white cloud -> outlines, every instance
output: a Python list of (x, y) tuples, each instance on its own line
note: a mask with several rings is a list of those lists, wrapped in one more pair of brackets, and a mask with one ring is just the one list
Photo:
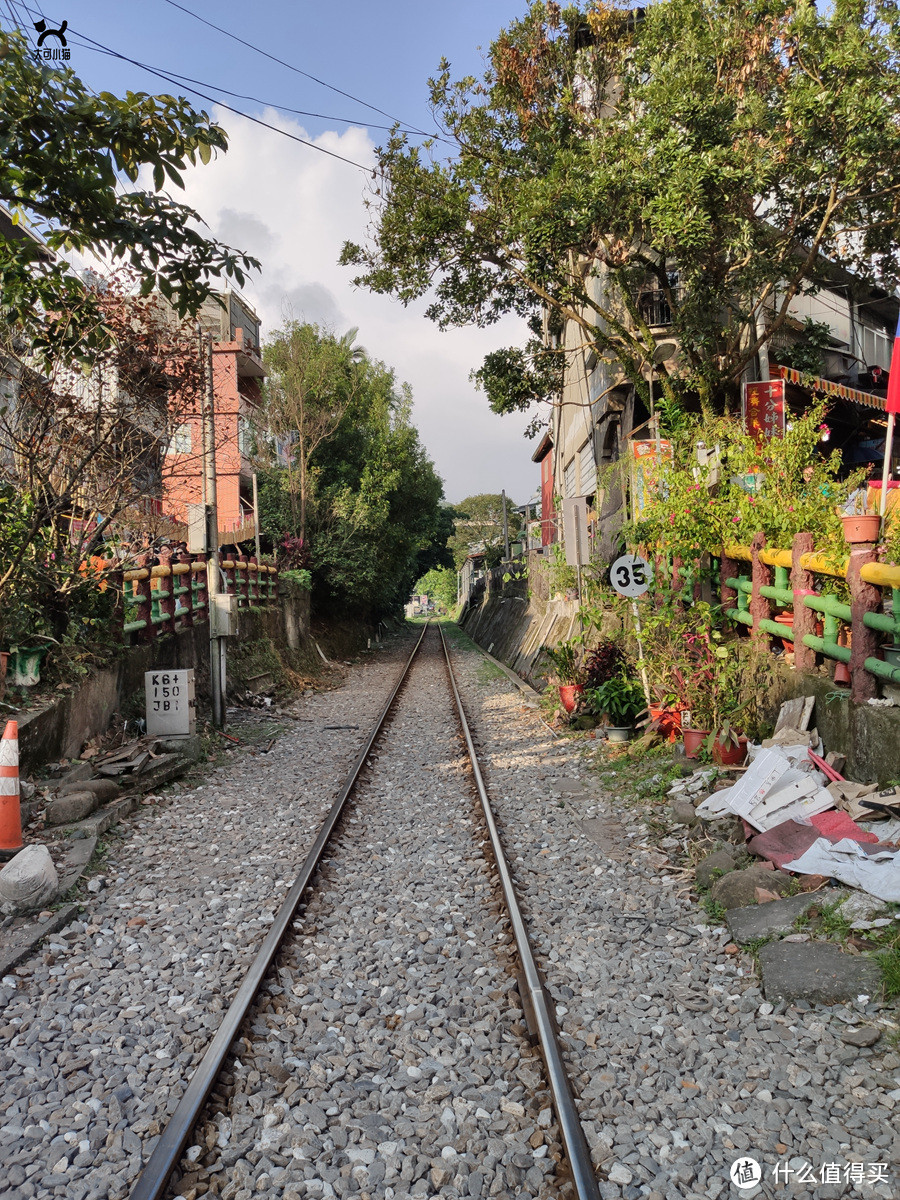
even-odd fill
[[(454, 502), (471, 493), (505, 490), (520, 504), (533, 493), (540, 476), (530, 457), (534, 444), (521, 436), (528, 419), (519, 415), (501, 418), (490, 412), (484, 395), (476, 392), (467, 376), (489, 350), (521, 339), (523, 326), (513, 319), (487, 330), (467, 329), (442, 333), (423, 316), (424, 304), (406, 308), (389, 298), (352, 288), (352, 271), (336, 263), (344, 240), (364, 241), (368, 217), (364, 205), (366, 178), (360, 171), (221, 110), (215, 116), (230, 133), (229, 153), (187, 174), (186, 200), (201, 214), (215, 235), (258, 257), (264, 268), (244, 290), (263, 320), (264, 332), (279, 327), (286, 306), (294, 315), (335, 327), (339, 333), (358, 325), (360, 342), (374, 356), (394, 367), (400, 380), (409, 381), (415, 397), (414, 417), (424, 443), (445, 481), (448, 498)], [(364, 165), (374, 163), (374, 147), (364, 129), (352, 128), (340, 134), (331, 131), (315, 139), (316, 144)], [(309, 138), (302, 127), (269, 110), (264, 120), (297, 136)]]

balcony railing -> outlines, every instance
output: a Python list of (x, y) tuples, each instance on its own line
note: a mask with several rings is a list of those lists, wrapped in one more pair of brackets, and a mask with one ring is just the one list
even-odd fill
[(677, 305), (681, 301), (682, 289), (679, 285), (669, 289), (668, 293), (658, 289), (643, 291), (638, 298), (638, 307), (641, 317), (648, 326), (670, 326), (673, 322), (669, 295)]

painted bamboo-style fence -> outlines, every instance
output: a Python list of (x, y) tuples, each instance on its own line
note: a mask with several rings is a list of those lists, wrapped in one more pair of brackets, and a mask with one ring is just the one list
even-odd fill
[[(887, 639), (900, 646), (900, 567), (880, 563), (873, 544), (850, 546), (848, 557), (839, 563), (816, 552), (812, 533), (798, 533), (789, 550), (766, 547), (764, 534), (756, 534), (750, 546), (730, 545), (724, 547), (720, 567), (722, 606), (731, 620), (748, 627), (755, 638), (778, 637), (793, 645), (796, 670), (813, 671), (818, 655), (850, 668), (850, 699), (861, 702), (877, 697), (879, 682), (900, 684), (900, 667), (885, 661), (881, 654)], [(849, 604), (823, 590), (821, 580), (844, 579), (849, 589)], [(793, 616), (791, 625), (772, 619), (775, 608)]]
[[(111, 575), (110, 582), (120, 593), (124, 602), (123, 616), (133, 614), (132, 619), (123, 620), (122, 629), (127, 638), (145, 642), (208, 620), (207, 566), (206, 555), (182, 552), (173, 558), (160, 554), (161, 563), (151, 565), (151, 555), (138, 556), (134, 567)], [(257, 561), (255, 556), (238, 555), (220, 561), (220, 592), (238, 596), (238, 608), (270, 604), (276, 602), (278, 573), (273, 565)]]

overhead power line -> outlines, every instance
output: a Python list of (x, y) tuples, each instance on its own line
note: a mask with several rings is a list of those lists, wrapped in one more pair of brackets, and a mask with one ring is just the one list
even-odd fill
[(362, 105), (395, 123), (407, 125), (414, 132), (424, 137), (435, 136), (406, 122), (356, 96), (317, 77), (276, 56), (213, 22), (174, 0), (164, 0), (171, 6), (183, 12), (216, 31), (276, 63), (344, 97)]

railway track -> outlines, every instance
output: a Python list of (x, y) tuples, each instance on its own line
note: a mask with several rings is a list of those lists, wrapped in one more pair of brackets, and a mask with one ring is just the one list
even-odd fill
[[(467, 1194), (498, 1194), (491, 1182), (499, 1175), (508, 1191), (547, 1196), (573, 1190), (580, 1200), (600, 1200), (596, 1178), (561, 1052), (552, 1007), (532, 950), (442, 633), (426, 626), (342, 787), (230, 1006), (130, 1194), (133, 1200), (156, 1200), (166, 1195), (172, 1173), (207, 1150), (211, 1176), (225, 1181), (231, 1134), (256, 1120), (263, 1128), (246, 1163), (276, 1162), (279, 1196), (294, 1174), (308, 1196), (402, 1190), (431, 1194), (473, 1172)], [(310, 1167), (331, 1160), (352, 1165), (334, 1189), (326, 1177), (309, 1187)], [(521, 1024), (521, 1009), (544, 1062), (536, 1061)], [(265, 1171), (249, 1185), (265, 1195)], [(549, 1100), (555, 1113), (558, 1144), (553, 1141)], [(517, 970), (518, 996), (510, 983), (510, 970)], [(473, 784), (481, 810), (470, 807)], [(381, 1138), (377, 1153), (363, 1144)], [(440, 1120), (428, 1115), (443, 1102)], [(459, 755), (460, 734), (469, 760)]]

